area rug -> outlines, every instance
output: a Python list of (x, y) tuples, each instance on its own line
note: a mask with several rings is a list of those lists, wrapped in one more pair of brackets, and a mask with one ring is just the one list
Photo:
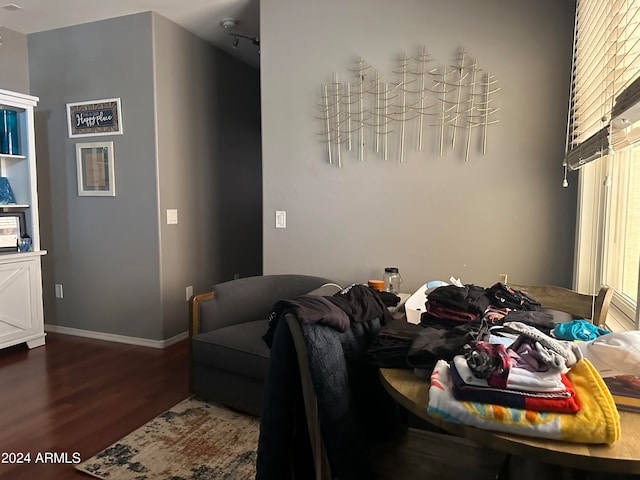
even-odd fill
[(81, 471), (100, 479), (111, 480), (195, 480), (214, 479), (242, 480), (255, 478), (255, 467), (259, 430), (259, 419), (229, 410), (221, 406), (190, 397), (157, 417), (91, 458), (75, 466)]

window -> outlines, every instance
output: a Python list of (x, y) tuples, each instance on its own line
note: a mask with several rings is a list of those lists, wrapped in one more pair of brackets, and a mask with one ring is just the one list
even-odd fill
[(622, 152), (614, 154), (614, 158), (611, 162), (611, 170), (610, 179), (607, 183), (609, 198), (607, 202), (609, 206), (606, 212), (607, 224), (605, 242), (603, 273), (603, 283), (612, 286), (616, 292), (616, 300), (615, 304), (629, 319), (636, 320), (635, 312), (638, 298), (638, 280), (640, 261), (640, 147), (633, 147)]
[(579, 180), (578, 233), (576, 242), (575, 289), (592, 293), (596, 292), (601, 284), (611, 286), (615, 291), (613, 305), (625, 328), (638, 328), (638, 292), (640, 269), (640, 0), (577, 0), (571, 105), (567, 138), (568, 150), (564, 167), (572, 170), (580, 169)]
[(576, 288), (581, 291), (596, 292), (601, 284), (614, 288), (613, 309), (622, 328), (638, 328), (637, 308), (639, 276), (640, 270), (640, 145), (610, 155), (597, 162), (590, 163), (580, 171), (580, 180), (576, 280)]

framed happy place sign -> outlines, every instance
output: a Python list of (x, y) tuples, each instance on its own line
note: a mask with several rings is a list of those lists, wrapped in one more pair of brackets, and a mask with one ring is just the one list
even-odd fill
[(106, 135), (115, 135), (122, 134), (122, 118), (120, 98), (112, 98), (108, 99), (96, 100), (86, 102), (66, 103), (67, 110), (68, 132), (69, 138)]

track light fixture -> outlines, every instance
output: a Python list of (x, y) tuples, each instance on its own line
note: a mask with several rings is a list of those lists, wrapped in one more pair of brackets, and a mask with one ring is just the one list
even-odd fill
[[(260, 44), (259, 37), (250, 37), (242, 34), (232, 33), (228, 33), (233, 37), (232, 44), (233, 48), (237, 48), (240, 38), (246, 39), (252, 42), (253, 45), (258, 47), (258, 55), (260, 52)], [(233, 30), (240, 22), (236, 18), (230, 17), (225, 17), (220, 20), (220, 25), (226, 30)]]
[(259, 37), (251, 37), (240, 34), (230, 33), (230, 34), (233, 38), (232, 46), (235, 48), (237, 47), (239, 42), (239, 38), (243, 38), (248, 40), (252, 42), (252, 44), (258, 47), (258, 53), (260, 53), (260, 42)]

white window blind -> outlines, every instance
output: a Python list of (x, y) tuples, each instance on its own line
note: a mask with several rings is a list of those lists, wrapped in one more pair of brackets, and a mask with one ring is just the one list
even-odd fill
[[(620, 328), (640, 328), (640, 311), (638, 307), (640, 276), (640, 0), (577, 0), (574, 47), (572, 88), (567, 137), (566, 169), (578, 169), (586, 165), (580, 172), (578, 195), (579, 200), (575, 282), (576, 289), (594, 292), (603, 284), (614, 289), (611, 312)], [(601, 156), (607, 156), (602, 161), (588, 163)]]
[(629, 125), (640, 119), (640, 109), (637, 105), (640, 100), (640, 23), (640, 0), (577, 0), (574, 42), (573, 73), (565, 166), (574, 170), (589, 162), (612, 152), (611, 148), (621, 148), (629, 144)]

